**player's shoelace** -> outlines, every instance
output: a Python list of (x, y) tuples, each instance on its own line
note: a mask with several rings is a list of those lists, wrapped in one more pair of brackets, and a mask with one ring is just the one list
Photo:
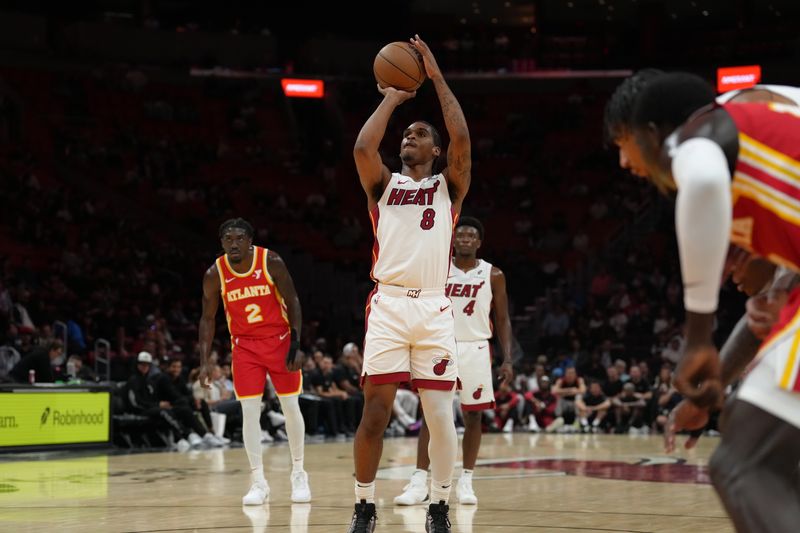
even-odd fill
[(449, 506), (443, 503), (430, 505), (429, 514), (431, 518), (431, 525), (432, 523), (431, 533), (445, 533), (450, 531), (451, 525), (448, 515)]
[(369, 528), (371, 521), (376, 518), (376, 514), (374, 510), (370, 513), (368, 509), (368, 504), (364, 503), (358, 503), (353, 516), (353, 523), (351, 531), (355, 533), (366, 532), (370, 531)]

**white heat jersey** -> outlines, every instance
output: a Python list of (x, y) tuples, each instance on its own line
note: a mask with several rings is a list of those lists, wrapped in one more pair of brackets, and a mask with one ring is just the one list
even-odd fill
[(492, 265), (484, 260), (478, 260), (477, 267), (465, 272), (451, 264), (446, 290), (446, 295), (452, 300), (455, 319), (455, 334), (457, 342), (484, 340), (492, 338), (492, 326), (490, 316), (493, 296), (491, 286), (491, 277)]
[[(749, 89), (763, 89), (775, 93), (795, 102), (798, 105), (800, 105), (800, 88), (791, 86), (775, 85), (767, 85), (757, 84)], [(716, 97), (716, 103), (721, 104), (726, 103), (743, 91), (744, 90), (732, 90), (724, 93)]]
[(441, 173), (416, 182), (409, 177), (393, 173), (377, 205), (370, 213), (375, 237), (373, 256), (372, 278), (381, 284), (423, 289), (444, 288), (449, 271), (454, 223), (457, 217), (453, 210), (445, 177)]

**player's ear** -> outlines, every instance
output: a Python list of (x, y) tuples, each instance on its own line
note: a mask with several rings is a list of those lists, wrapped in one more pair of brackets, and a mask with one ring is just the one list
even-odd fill
[(441, 147), (437, 146), (434, 146), (433, 149), (433, 155), (438, 158), (441, 154)]

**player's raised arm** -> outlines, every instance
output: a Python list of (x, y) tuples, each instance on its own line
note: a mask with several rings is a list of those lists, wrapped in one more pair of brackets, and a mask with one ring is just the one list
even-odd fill
[(219, 303), (221, 285), (216, 264), (214, 264), (205, 272), (203, 281), (202, 312), (198, 327), (199, 335), (199, 348), (201, 365), (200, 369), (199, 378), (200, 384), (205, 388), (210, 388), (210, 376), (212, 370), (209, 365), (209, 357), (215, 333), (215, 318)]
[(492, 303), (492, 309), (494, 317), (494, 323), (500, 343), (503, 359), (503, 363), (501, 369), (501, 374), (506, 381), (511, 384), (514, 378), (512, 358), (512, 329), (510, 317), (508, 310), (508, 301), (506, 287), (506, 281), (503, 271), (493, 265), (491, 275)]
[(471, 142), (466, 120), (461, 107), (458, 101), (444, 79), (441, 71), (429, 47), (419, 36), (415, 35), (411, 42), (423, 57), (427, 75), (433, 83), (438, 96), (450, 142), (447, 151), (447, 167), (443, 172), (448, 184), (453, 191), (453, 198), (460, 204), (468, 192), (471, 179)]
[(281, 255), (269, 249), (267, 267), (271, 278), (272, 278), (286, 305), (291, 333), (291, 344), (287, 358), (287, 368), (291, 371), (299, 370), (303, 362), (297, 359), (303, 354), (299, 350), (299, 342), (302, 325), (302, 314), (300, 302), (291, 276)]
[(376, 109), (363, 126), (356, 140), (353, 153), (361, 184), (367, 194), (370, 210), (379, 199), (391, 175), (390, 171), (383, 163), (379, 153), (379, 148), (387, 127), (390, 116), (396, 107), (405, 101), (415, 96), (416, 92), (401, 91), (390, 87), (384, 88), (378, 87), (378, 91), (385, 96)]

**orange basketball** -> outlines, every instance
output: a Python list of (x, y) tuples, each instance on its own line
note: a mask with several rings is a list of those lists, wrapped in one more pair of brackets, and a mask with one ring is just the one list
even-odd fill
[(391, 87), (409, 92), (417, 90), (425, 79), (426, 75), (423, 59), (419, 53), (410, 43), (400, 41), (387, 44), (376, 55), (373, 66), (373, 72), (378, 83), (382, 88)]

